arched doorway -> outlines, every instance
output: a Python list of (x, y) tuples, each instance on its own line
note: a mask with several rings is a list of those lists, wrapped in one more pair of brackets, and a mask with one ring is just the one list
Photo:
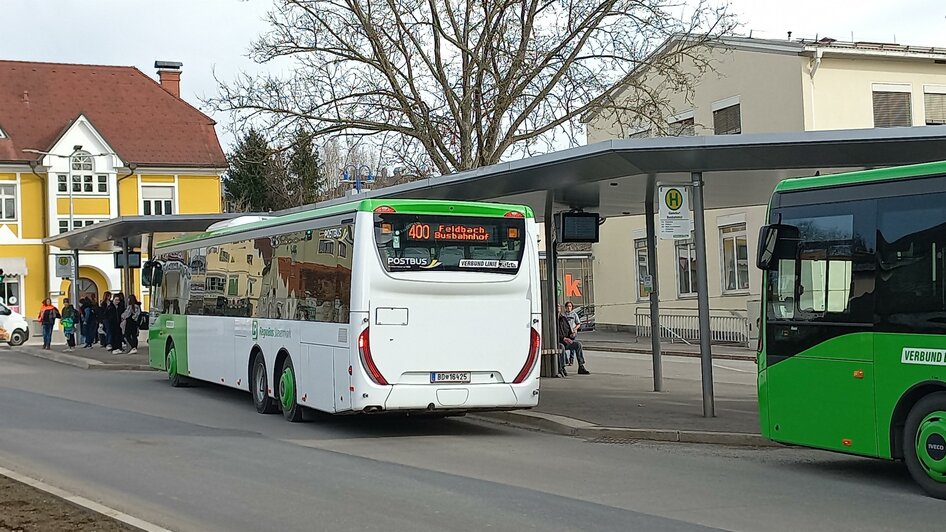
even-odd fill
[(94, 298), (97, 302), (99, 293), (97, 284), (89, 278), (85, 277), (79, 277), (78, 287), (79, 299), (88, 298)]

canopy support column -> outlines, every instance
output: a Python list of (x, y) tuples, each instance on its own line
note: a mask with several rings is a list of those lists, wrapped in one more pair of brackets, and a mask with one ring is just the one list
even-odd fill
[(652, 281), (652, 288), (649, 295), (652, 353), (653, 365), (654, 392), (662, 392), (662, 369), (660, 335), (659, 303), (657, 267), (656, 238), (654, 215), (654, 205), (656, 178), (655, 174), (649, 174), (647, 183), (645, 205), (646, 231), (646, 237), (648, 261), (648, 271)]
[(122, 270), (123, 272), (123, 293), (125, 294), (126, 300), (129, 295), (133, 294), (133, 280), (129, 257), (131, 252), (131, 248), (128, 237), (124, 237), (122, 240), (122, 247), (124, 258)]
[(80, 252), (77, 248), (72, 250), (74, 268), (73, 277), (71, 285), (71, 302), (75, 308), (79, 308), (79, 262)]
[(541, 375), (545, 377), (552, 377), (558, 374), (561, 369), (558, 365), (559, 359), (557, 355), (559, 350), (557, 334), (557, 314), (556, 310), (557, 286), (557, 259), (554, 218), (554, 194), (550, 191), (546, 191), (546, 198), (544, 218), (545, 258), (545, 296), (543, 304), (543, 349)]
[(703, 417), (715, 417), (713, 382), (713, 370), (712, 363), (707, 270), (706, 266), (707, 262), (702, 172), (691, 172), (691, 178), (693, 198), (694, 235), (697, 258), (697, 271), (698, 317), (702, 373)]

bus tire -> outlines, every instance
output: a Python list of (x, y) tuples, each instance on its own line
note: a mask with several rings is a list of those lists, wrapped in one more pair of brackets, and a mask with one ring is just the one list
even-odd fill
[(903, 444), (904, 460), (912, 477), (930, 496), (941, 499), (946, 499), (946, 392), (937, 392), (924, 397), (915, 404), (907, 417), (904, 429)]
[(281, 369), (277, 386), (279, 402), (283, 414), (286, 419), (291, 422), (299, 422), (303, 420), (303, 407), (297, 403), (297, 382), (295, 378), (293, 365), (290, 357), (286, 356)]
[(269, 396), (268, 377), (265, 363), (265, 359), (262, 353), (257, 353), (254, 358), (252, 373), (249, 380), (250, 390), (257, 412), (261, 414), (272, 414), (278, 411), (277, 401)]
[(168, 382), (171, 387), (182, 387), (186, 386), (186, 378), (178, 373), (177, 368), (177, 362), (176, 351), (173, 342), (168, 344), (166, 352), (166, 369), (168, 376)]

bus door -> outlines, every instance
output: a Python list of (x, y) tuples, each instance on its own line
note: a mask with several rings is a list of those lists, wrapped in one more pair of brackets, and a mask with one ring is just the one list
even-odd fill
[(874, 234), (869, 228), (873, 221), (872, 202), (845, 202), (836, 204), (787, 208), (775, 213), (781, 223), (797, 229), (797, 243), (781, 247), (768, 272), (766, 316), (766, 365), (764, 379), (768, 404), (768, 433), (774, 440), (867, 455), (876, 454), (873, 331), (873, 301), (875, 269)]

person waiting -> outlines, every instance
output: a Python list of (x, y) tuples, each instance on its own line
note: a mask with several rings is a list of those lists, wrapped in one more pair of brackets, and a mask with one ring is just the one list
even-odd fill
[[(576, 339), (571, 326), (570, 320), (562, 310), (561, 305), (557, 305), (558, 318), (557, 327), (559, 342), (566, 354), (573, 354), (577, 360), (579, 365), (578, 374), (586, 375), (591, 373), (585, 368), (585, 360), (581, 343)], [(563, 366), (560, 373), (567, 375)]]

